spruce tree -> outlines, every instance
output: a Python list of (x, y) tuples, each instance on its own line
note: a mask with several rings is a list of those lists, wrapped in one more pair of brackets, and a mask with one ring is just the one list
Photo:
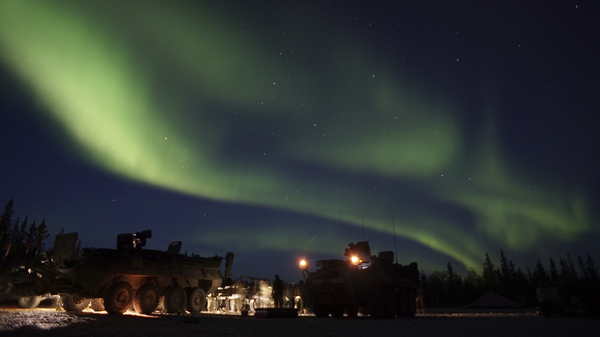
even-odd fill
[(588, 252), (587, 254), (586, 263), (586, 267), (588, 278), (588, 282), (593, 283), (597, 283), (598, 281), (598, 275), (595, 264), (590, 254)]
[(497, 283), (496, 273), (496, 269), (495, 266), (491, 260), (488, 253), (486, 253), (486, 256), (485, 261), (483, 267), (483, 282), (485, 283), (486, 291), (491, 290), (491, 291), (495, 291)]
[(577, 275), (572, 269), (570, 265), (567, 260), (562, 260), (564, 259), (560, 258), (560, 281), (563, 283), (568, 284), (572, 284), (576, 282), (578, 280)]
[(37, 227), (34, 239), (35, 239), (36, 243), (36, 247), (38, 247), (39, 253), (43, 251), (45, 247), (45, 245), (44, 241), (49, 238), (50, 235), (48, 231), (47, 226), (45, 223), (45, 219), (43, 219), (41, 223)]
[(535, 283), (535, 279), (531, 270), (528, 266), (527, 269), (527, 279), (528, 283)]
[(32, 224), (28, 226), (28, 227), (25, 233), (25, 237), (24, 239), (26, 247), (29, 248), (33, 245), (35, 245), (34, 238), (35, 238), (35, 234), (37, 230), (36, 220), (34, 220)]
[[(8, 239), (12, 246), (15, 247), (20, 246), (21, 241), (20, 238), (20, 230), (19, 230), (21, 222), (20, 217), (16, 217), (18, 218), (12, 223), (12, 226), (8, 233)], [(13, 249), (15, 248), (10, 248)]]
[(467, 274), (466, 281), (472, 284), (473, 284), (474, 287), (478, 289), (481, 288), (481, 284), (482, 282), (481, 277), (477, 272), (474, 267), (469, 267), (468, 270)]
[(510, 277), (508, 261), (503, 252), (501, 248), (500, 253), (500, 267), (501, 277), (507, 279), (511, 278)]
[(528, 293), (529, 289), (529, 284), (527, 280), (527, 277), (520, 267), (517, 267), (514, 275), (514, 281), (515, 295), (515, 299), (520, 299), (524, 297)]
[(11, 218), (14, 212), (13, 207), (14, 202), (12, 198), (6, 205), (3, 212), (0, 216), (0, 250), (5, 247), (9, 240), (9, 233), (11, 226)]
[(544, 284), (550, 281), (550, 278), (544, 267), (539, 258), (536, 263), (536, 267), (534, 271), (534, 279), (536, 282), (535, 286), (539, 286)]
[(587, 282), (589, 281), (590, 276), (587, 269), (586, 265), (580, 255), (578, 255), (578, 262), (580, 270), (581, 275), (580, 278), (582, 281)]
[(549, 259), (550, 269), (550, 279), (553, 283), (557, 283), (559, 280), (559, 275), (554, 261), (551, 256)]
[(509, 260), (509, 270), (510, 276), (514, 279), (516, 277), (517, 273), (516, 267), (512, 261), (513, 260)]
[(448, 262), (447, 265), (447, 279), (449, 283), (451, 283), (455, 281), (457, 275), (454, 271), (452, 266), (450, 262)]
[(465, 295), (467, 302), (471, 302), (478, 298), (481, 294), (481, 281), (480, 277), (477, 272), (473, 267), (468, 267), (467, 275), (464, 280)]
[(458, 276), (454, 270), (450, 262), (447, 262), (447, 275), (446, 284), (447, 282), (446, 290), (447, 294), (446, 297), (447, 301), (447, 305), (453, 306), (458, 304), (459, 299), (459, 291), (457, 282), (458, 280)]
[(577, 272), (576, 271), (574, 264), (571, 258), (569, 253), (567, 253), (567, 261), (568, 267), (570, 270), (571, 275), (573, 275), (576, 279), (577, 282), (579, 280), (579, 276)]
[(502, 250), (500, 250), (500, 268), (499, 272), (500, 278), (500, 295), (511, 298), (512, 297), (511, 292), (512, 277), (508, 260), (505, 256)]
[(12, 244), (20, 249), (24, 246), (26, 239), (26, 234), (28, 219), (26, 215), (22, 222), (19, 216), (15, 222), (14, 222), (12, 231), (10, 236), (10, 240)]

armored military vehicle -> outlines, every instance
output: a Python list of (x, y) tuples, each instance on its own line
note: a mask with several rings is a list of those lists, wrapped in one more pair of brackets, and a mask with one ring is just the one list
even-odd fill
[(375, 318), (387, 318), (407, 316), (414, 316), (416, 311), (416, 297), (419, 284), (419, 274), (417, 263), (413, 262), (405, 266), (394, 263), (394, 253), (390, 251), (381, 252), (376, 256), (371, 256), (368, 240), (355, 243), (350, 243), (345, 251), (346, 260), (321, 260), (316, 262), (317, 269), (312, 272), (308, 270), (306, 262), (301, 263), (302, 273), (305, 279), (306, 302), (317, 317), (325, 317), (330, 314), (335, 317), (341, 317), (345, 314), (351, 317), (357, 316), (359, 311), (364, 315), (369, 315)]
[[(46, 265), (38, 265), (19, 269), (3, 281), (11, 284), (13, 293), (19, 296), (34, 296), (49, 293), (62, 295), (65, 310), (84, 310), (91, 302), (93, 310), (105, 310), (111, 314), (122, 314), (132, 306), (136, 312), (147, 314), (155, 311), (161, 301), (164, 312), (181, 312), (187, 309), (192, 313), (198, 313), (205, 308), (207, 293), (212, 293), (221, 285), (223, 277), (230, 279), (234, 253), (227, 253), (226, 257), (202, 257), (195, 255), (180, 254), (181, 241), (172, 242), (166, 251), (143, 249), (147, 239), (152, 238), (152, 232), (147, 230), (132, 234), (128, 233), (117, 235), (117, 249), (104, 249), (84, 248), (79, 254), (76, 250), (77, 233), (61, 234), (56, 236), (54, 261), (46, 261)], [(222, 259), (226, 260), (224, 276), (221, 272)]]

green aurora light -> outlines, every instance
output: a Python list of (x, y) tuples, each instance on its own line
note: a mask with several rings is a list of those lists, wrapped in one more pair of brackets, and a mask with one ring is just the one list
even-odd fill
[[(278, 50), (236, 23), (210, 12), (185, 12), (163, 1), (142, 7), (133, 2), (114, 4), (109, 11), (96, 3), (79, 3), (78, 7), (55, 2), (4, 1), (0, 3), (0, 31), (1, 61), (27, 85), (32, 94), (60, 125), (83, 159), (115, 174), (166, 189), (223, 202), (262, 206), (313, 215), (361, 227), (361, 215), (368, 219), (366, 226), (373, 230), (390, 233), (389, 214), (381, 212), (381, 206), (398, 202), (396, 192), (366, 193), (364, 186), (349, 184), (352, 178), (320, 179), (288, 169), (302, 164), (320, 167), (344, 177), (370, 175), (418, 189), (417, 199), (426, 197), (453, 204), (471, 214), (476, 230), (462, 226), (434, 209), (415, 207), (422, 213), (412, 217), (398, 214), (396, 233), (459, 260), (466, 266), (480, 267), (487, 241), (518, 250), (533, 246), (540, 237), (555, 240), (569, 239), (591, 230), (583, 192), (568, 193), (557, 188), (527, 189), (524, 179), (507, 169), (498, 142), (485, 135), (480, 150), (466, 154), (460, 113), (453, 108), (451, 98), (432, 100), (433, 95), (418, 95), (360, 42), (344, 43), (344, 31), (315, 71), (307, 52), (286, 45)], [(241, 232), (227, 239), (242, 247), (249, 236), (258, 238), (261, 248), (304, 250), (299, 242), (291, 239), (299, 233), (289, 233), (289, 239), (269, 240), (274, 230), (267, 225), (262, 231)], [(214, 242), (219, 238), (217, 229), (197, 237), (198, 241)], [(473, 178), (469, 185), (449, 182), (448, 175)], [(261, 146), (248, 151), (243, 143), (259, 139)], [(334, 28), (325, 26), (310, 28), (317, 32)]]

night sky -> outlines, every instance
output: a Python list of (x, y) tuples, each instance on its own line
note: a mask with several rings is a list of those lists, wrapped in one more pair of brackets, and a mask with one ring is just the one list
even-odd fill
[(60, 231), (79, 232), (83, 247), (116, 248), (116, 234), (151, 229), (154, 233), (146, 248), (165, 250), (171, 241), (183, 241), (182, 251), (208, 256), (236, 253), (232, 274), (271, 278), (278, 272), (285, 281), (301, 280), (298, 259), (342, 258), (346, 244), (369, 239), (372, 251), (395, 250), (402, 265), (416, 260), (423, 271), (445, 270), (448, 261), (463, 275), (470, 266), (481, 271), (486, 252), (497, 262), (501, 251), (524, 271), (538, 260), (588, 254), (599, 261), (599, 215), (600, 9), (599, 1), (119, 1), (97, 1), (0, 1), (0, 207), (14, 198), (14, 219), (45, 220), (52, 237)]

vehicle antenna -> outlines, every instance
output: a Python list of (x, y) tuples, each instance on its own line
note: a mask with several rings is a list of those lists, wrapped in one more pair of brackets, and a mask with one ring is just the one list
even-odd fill
[(365, 237), (364, 224), (364, 216), (362, 216), (362, 225), (363, 237), (363, 241), (365, 241)]
[(398, 263), (397, 258), (396, 238), (395, 232), (395, 228), (393, 214), (393, 206), (390, 206), (391, 212), (392, 224), (393, 230), (394, 242), (394, 246), (395, 256), (396, 264)]

